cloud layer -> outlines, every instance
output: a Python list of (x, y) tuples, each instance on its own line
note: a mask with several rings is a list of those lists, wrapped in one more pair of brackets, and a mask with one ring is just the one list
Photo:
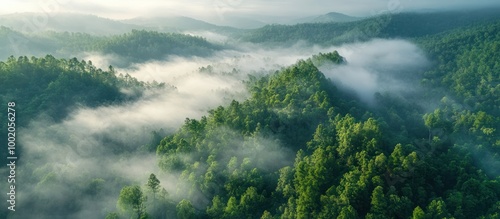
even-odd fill
[[(172, 194), (179, 189), (178, 185), (182, 183), (178, 173), (163, 173), (158, 170), (156, 155), (140, 147), (148, 142), (152, 131), (162, 129), (171, 133), (181, 126), (186, 118), (198, 119), (212, 109), (220, 105), (226, 105), (233, 99), (244, 100), (248, 95), (242, 83), (250, 75), (263, 75), (295, 63), (299, 59), (306, 59), (315, 54), (330, 52), (336, 50), (347, 59), (347, 64), (339, 66), (324, 66), (320, 68), (334, 83), (357, 92), (363, 100), (370, 102), (374, 93), (385, 89), (392, 92), (407, 88), (398, 78), (405, 77), (412, 72), (407, 69), (418, 69), (426, 64), (426, 59), (415, 45), (401, 40), (374, 40), (366, 43), (350, 44), (338, 47), (307, 46), (303, 42), (286, 48), (264, 48), (251, 44), (241, 44), (233, 50), (218, 51), (213, 57), (203, 58), (168, 57), (166, 60), (137, 64), (125, 69), (116, 69), (119, 73), (128, 74), (141, 80), (162, 82), (172, 85), (175, 89), (149, 91), (138, 101), (94, 108), (84, 107), (74, 110), (66, 120), (56, 123), (42, 116), (36, 119), (27, 127), (19, 131), (20, 141), (24, 148), (23, 158), (27, 161), (22, 168), (33, 170), (25, 174), (26, 180), (19, 190), (19, 196), (30, 197), (34, 194), (64, 204), (69, 203), (68, 198), (79, 197), (75, 205), (83, 207), (72, 218), (95, 218), (114, 210), (120, 187), (134, 183), (143, 185), (150, 173), (156, 173), (165, 188)], [(228, 160), (232, 157), (254, 157), (257, 167), (275, 170), (293, 160), (293, 153), (282, 148), (279, 143), (272, 139), (254, 138), (247, 142), (239, 142), (234, 145), (240, 145), (237, 150), (228, 151), (224, 159)], [(106, 68), (112, 62), (120, 61), (120, 57), (95, 54), (81, 54), (99, 67)], [(97, 197), (90, 195), (77, 195), (74, 191), (92, 191), (97, 184), (101, 186)], [(44, 207), (42, 202), (32, 202), (37, 210)], [(37, 218), (43, 218), (44, 212), (36, 211)], [(27, 211), (19, 216), (32, 217)], [(267, 162), (283, 159), (283, 163)], [(202, 198), (200, 205), (206, 204), (207, 200)], [(20, 205), (31, 203), (28, 201), (20, 201)], [(103, 179), (105, 183), (99, 184), (99, 179)], [(91, 212), (87, 209), (99, 209)], [(78, 188), (73, 191), (68, 188)], [(54, 206), (45, 207), (50, 209)]]
[(407, 41), (401, 40), (390, 40), (377, 39), (362, 43), (349, 44), (336, 48), (340, 55), (344, 57), (347, 63), (345, 65), (325, 66), (321, 66), (320, 70), (336, 84), (342, 87), (354, 90), (363, 101), (370, 104), (373, 103), (374, 94), (377, 92), (387, 92), (396, 94), (404, 92), (412, 92), (417, 86), (413, 84), (408, 84), (407, 79), (417, 77), (418, 71), (424, 69), (428, 66), (428, 62), (423, 52), (415, 45)]

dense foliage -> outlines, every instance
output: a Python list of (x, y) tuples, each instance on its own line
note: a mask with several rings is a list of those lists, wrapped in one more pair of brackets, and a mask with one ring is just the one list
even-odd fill
[[(498, 168), (500, 156), (500, 51), (499, 21), (492, 23), (475, 27), (464, 28), (444, 34), (421, 39), (419, 43), (425, 48), (436, 62), (436, 67), (425, 73), (422, 83), (436, 94), (442, 94), (443, 98), (440, 107), (425, 117), (432, 128), (439, 128), (444, 130), (455, 139), (457, 144), (470, 149), (483, 160), (480, 164), (491, 176), (498, 176), (500, 172)], [(438, 89), (444, 89), (450, 92), (443, 94)]]
[[(147, 89), (164, 89), (164, 84), (140, 82), (128, 75), (117, 75), (112, 67), (106, 70), (99, 69), (92, 65), (91, 61), (72, 59), (57, 59), (52, 56), (48, 55), (46, 57), (40, 58), (22, 56), (18, 58), (11, 57), (7, 60), (0, 63), (0, 104), (6, 108), (8, 102), (15, 102), (16, 124), (16, 130), (27, 128), (30, 123), (40, 119), (49, 125), (53, 122), (61, 122), (68, 116), (71, 111), (81, 107), (95, 107), (114, 104), (121, 104), (139, 99)], [(63, 189), (54, 187), (53, 182), (70, 184), (70, 180), (64, 178), (55, 169), (51, 169), (49, 164), (45, 166), (33, 166), (39, 161), (25, 159), (24, 154), (27, 150), (20, 140), (16, 140), (16, 149), (17, 163), (24, 164), (22, 171), (17, 172), (18, 182), (17, 186), (22, 187), (34, 182), (37, 186), (35, 192), (24, 196), (26, 209), (22, 213), (23, 215), (38, 214), (50, 214), (55, 216), (54, 209), (59, 209), (63, 206), (68, 208), (61, 211), (57, 214), (66, 214), (80, 208), (75, 203), (66, 205), (66, 199), (57, 199), (47, 194), (49, 190), (58, 190), (66, 193), (65, 197), (74, 199), (86, 196), (97, 197), (103, 186), (104, 180), (100, 178), (88, 178), (84, 180), (80, 180), (80, 184)], [(1, 145), (7, 145), (7, 123), (1, 123), (0, 139)], [(8, 150), (1, 150), (2, 163), (6, 163), (7, 154)], [(0, 112), (1, 118), (7, 118), (7, 110)], [(0, 217), (4, 217), (6, 212), (1, 210)], [(64, 136), (64, 138), (71, 138), (71, 136)], [(115, 186), (122, 186), (122, 184), (115, 184)], [(38, 139), (42, 145), (42, 139)], [(68, 145), (69, 148), (75, 145)]]
[(410, 38), (419, 37), (436, 34), (460, 27), (491, 21), (499, 18), (498, 12), (498, 8), (486, 10), (458, 12), (408, 13), (401, 13), (388, 11), (375, 15), (371, 18), (345, 23), (308, 23), (292, 25), (267, 25), (261, 28), (253, 30), (241, 35), (241, 40), (257, 43), (262, 43), (270, 45), (278, 45), (294, 43), (301, 40), (314, 44), (325, 45), (339, 44), (343, 43), (368, 40), (375, 37), (386, 38), (393, 38), (397, 37)]
[(103, 41), (95, 46), (95, 50), (108, 54), (113, 54), (124, 57), (130, 62), (142, 62), (150, 60), (161, 60), (165, 58), (169, 55), (186, 56), (205, 56), (209, 55), (214, 51), (220, 48), (199, 37), (173, 33), (163, 33), (152, 31), (142, 31), (134, 30), (130, 33), (112, 37), (107, 40)]
[(208, 56), (222, 47), (210, 43), (201, 37), (175, 33), (163, 33), (154, 31), (134, 30), (127, 34), (108, 36), (97, 36), (84, 33), (52, 32), (46, 32), (31, 34), (23, 33), (1, 26), (0, 29), (0, 52), (4, 54), (25, 55), (31, 55), (40, 56), (48, 53), (62, 57), (69, 57), (86, 52), (87, 53), (97, 53), (113, 55), (122, 60), (113, 64), (120, 64), (126, 66), (134, 63), (155, 60), (164, 60), (168, 55), (181, 56)]
[[(18, 118), (16, 122), (18, 126), (22, 127), (28, 124), (30, 118), (35, 118), (44, 114), (57, 121), (65, 118), (69, 111), (78, 104), (92, 107), (103, 104), (111, 104), (126, 100), (128, 97), (120, 92), (120, 87), (128, 86), (123, 78), (118, 78), (110, 68), (110, 71), (104, 71), (93, 66), (90, 62), (80, 61), (76, 59), (66, 60), (57, 59), (49, 55), (43, 58), (30, 58), (23, 56), (18, 58), (10, 57), (6, 62), (0, 62), (0, 104), (6, 107), (8, 102), (15, 102), (17, 113), (25, 116)], [(6, 136), (7, 124), (2, 124), (1, 139), (2, 143), (6, 142)], [(2, 153), (2, 159), (6, 158), (6, 149)], [(1, 116), (6, 117), (6, 112), (2, 112)]]
[[(453, 140), (440, 139), (445, 135), (441, 132), (429, 131), (430, 139), (406, 135), (400, 143), (392, 144), (391, 137), (401, 134), (400, 130), (392, 130), (386, 123), (391, 117), (386, 114), (364, 112), (356, 103), (342, 101), (342, 96), (315, 66), (313, 60), (328, 60), (341, 64), (343, 59), (336, 53), (316, 55), (313, 59), (301, 61), (272, 75), (248, 83), (252, 97), (242, 103), (234, 101), (227, 107), (221, 107), (210, 111), (210, 115), (199, 120), (187, 119), (184, 126), (176, 133), (163, 139), (157, 149), (160, 167), (167, 172), (181, 172), (181, 177), (187, 184), (188, 192), (182, 190), (184, 199), (177, 206), (178, 218), (365, 218), (459, 218), (498, 217), (499, 210), (500, 182), (489, 177), (477, 167), (471, 153), (459, 146), (453, 146)], [(441, 123), (432, 120), (433, 114), (423, 116), (416, 114), (421, 126), (428, 125), (430, 129)], [(290, 156), (296, 152), (295, 162)], [(171, 204), (170, 211), (176, 211)]]
[[(500, 62), (500, 25), (497, 11), (485, 10), (478, 12), (458, 12), (384, 15), (354, 22), (302, 24), (292, 26), (272, 25), (248, 32), (240, 39), (260, 43), (295, 43), (301, 39), (316, 44), (328, 45), (368, 39), (375, 37), (411, 39), (425, 51), (432, 63), (429, 68), (404, 79), (406, 83), (424, 87), (417, 93), (375, 93), (373, 104), (367, 105), (350, 92), (339, 88), (320, 71), (321, 67), (347, 65), (346, 61), (338, 52), (320, 53), (264, 76), (250, 76), (244, 83), (249, 93), (249, 98), (209, 110), (207, 115), (200, 118), (186, 118), (184, 123), (177, 131), (167, 134), (162, 130), (154, 132), (144, 151), (133, 150), (102, 135), (96, 150), (83, 155), (89, 157), (106, 150), (114, 151), (110, 160), (122, 160), (155, 151), (159, 169), (174, 182), (166, 182), (152, 173), (131, 183), (118, 175), (135, 171), (131, 167), (119, 167), (125, 171), (95, 173), (88, 171), (65, 177), (75, 164), (70, 162), (63, 165), (43, 165), (27, 160), (19, 174), (26, 184), (34, 185), (26, 195), (21, 217), (40, 215), (61, 218), (103, 216), (107, 218), (412, 218), (500, 218)], [(106, 70), (98, 69), (91, 62), (75, 59), (57, 59), (50, 55), (43, 58), (11, 57), (0, 63), (0, 105), (16, 100), (20, 128), (37, 118), (46, 117), (55, 123), (63, 121), (73, 109), (83, 106), (91, 108), (106, 105), (116, 105), (136, 100), (148, 89), (165, 88), (164, 84), (140, 82), (128, 75), (118, 75), (112, 67)], [(46, 33), (38, 35), (26, 35), (0, 27), (0, 50), (11, 52), (19, 45), (62, 54), (78, 51), (94, 51), (120, 56), (128, 63), (162, 60), (168, 55), (205, 56), (221, 48), (198, 37), (176, 34), (142, 31), (107, 37), (75, 33)], [(96, 199), (116, 205), (116, 209), (93, 205)], [(61, 142), (75, 142), (75, 136), (61, 136), (66, 132), (57, 129), (63, 134), (57, 136)], [(214, 67), (199, 68), (202, 73), (214, 74)], [(29, 39), (20, 44), (7, 44), (20, 39)], [(433, 104), (423, 106), (419, 101), (424, 99)], [(98, 161), (91, 165), (110, 164), (105, 161)], [(2, 131), (0, 139), (4, 144), (6, 134)], [(83, 200), (90, 203), (70, 202), (66, 200)], [(143, 156), (141, 162), (151, 157)], [(93, 209), (81, 209), (89, 205)]]
[[(94, 67), (91, 61), (77, 60), (76, 58), (70, 59), (57, 59), (52, 56), (48, 55), (43, 58), (21, 56), (20, 58), (10, 57), (6, 62), (0, 62), (0, 96), (2, 105), (6, 105), (8, 101), (15, 101), (18, 106), (19, 113), (26, 115), (25, 118), (34, 118), (42, 113), (46, 114), (57, 121), (63, 119), (75, 104), (80, 104), (86, 106), (93, 107), (104, 104), (111, 104), (136, 98), (141, 95), (142, 90), (156, 86), (164, 86), (163, 84), (153, 85), (148, 83), (140, 82), (128, 75), (117, 75), (112, 66), (108, 70), (104, 70)], [(127, 89), (133, 91), (126, 94), (120, 91), (122, 89)], [(27, 121), (21, 121), (25, 125)]]

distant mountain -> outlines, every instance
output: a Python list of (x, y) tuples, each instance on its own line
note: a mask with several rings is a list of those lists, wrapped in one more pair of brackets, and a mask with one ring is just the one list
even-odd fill
[(111, 41), (112, 37), (110, 36), (98, 36), (85, 33), (57, 32), (52, 31), (35, 33), (23, 33), (4, 26), (0, 26), (0, 60), (4, 60), (10, 56), (18, 57), (19, 56), (44, 56), (48, 54), (61, 58), (71, 58), (77, 56), (83, 52), (90, 52), (98, 50), (97, 45), (100, 45), (107, 41)]
[(350, 22), (360, 20), (363, 18), (355, 17), (354, 17), (340, 13), (335, 12), (331, 12), (326, 14), (318, 16), (314, 16), (298, 19), (293, 21), (293, 23), (318, 23), (345, 22)]
[(21, 32), (39, 32), (50, 31), (65, 32), (63, 31), (72, 32), (80, 32), (98, 35), (105, 35), (122, 34), (130, 31), (134, 29), (144, 29), (144, 27), (132, 24), (127, 24), (117, 21), (92, 15), (88, 15), (68, 13), (61, 13), (48, 15), (44, 13), (14, 13), (16, 14), (0, 15), (0, 26), (5, 26)]
[(293, 43), (302, 40), (315, 44), (326, 45), (331, 45), (351, 42), (368, 40), (375, 37), (382, 38), (413, 38), (427, 36), (441, 33), (455, 29), (497, 20), (500, 19), (500, 15), (497, 8), (479, 10), (418, 13), (413, 12), (409, 13), (387, 14), (351, 22), (309, 23), (303, 23), (292, 25), (268, 25), (264, 27), (246, 32), (239, 39), (255, 43), (266, 43), (270, 45)]
[(211, 55), (215, 51), (222, 49), (221, 47), (210, 43), (203, 38), (199, 37), (176, 33), (163, 33), (155, 31), (142, 31), (134, 30), (130, 33), (109, 37), (105, 40), (96, 43), (93, 47), (93, 51), (120, 56), (126, 60), (120, 60), (128, 64), (145, 62), (153, 60), (162, 60), (171, 55), (187, 57), (196, 56), (202, 57)]
[(187, 17), (181, 16), (166, 16), (164, 17), (139, 17), (131, 19), (123, 20), (121, 21), (124, 23), (142, 26), (155, 27), (167, 27), (183, 29), (197, 29), (214, 28), (218, 26), (202, 21)]
[(363, 18), (349, 16), (341, 13), (331, 12), (330, 13), (323, 15), (317, 17), (310, 21), (311, 22), (327, 23), (330, 22), (349, 22), (359, 20)]
[(223, 33), (236, 31), (237, 29), (232, 27), (222, 26), (215, 25), (207, 22), (187, 17), (181, 16), (168, 16), (166, 17), (139, 17), (131, 19), (125, 20), (120, 21), (127, 24), (128, 24), (146, 27), (152, 29), (159, 31), (177, 32), (190, 31), (212, 31), (223, 32)]
[(99, 53), (112, 55), (121, 58), (114, 60), (109, 60), (113, 66), (123, 67), (131, 64), (161, 59), (171, 55), (188, 57), (195, 56), (209, 56), (215, 51), (223, 49), (221, 46), (213, 44), (201, 37), (177, 33), (165, 33), (156, 31), (136, 30), (123, 34), (119, 34), (110, 36), (98, 36), (85, 33), (55, 32), (27, 33), (23, 33), (16, 31), (4, 26), (0, 26), (0, 60), (5, 59), (11, 55), (15, 57), (22, 56), (42, 56), (50, 54), (56, 57), (71, 58), (88, 52), (93, 53)]
[(236, 28), (245, 29), (251, 29), (260, 28), (268, 24), (268, 23), (259, 19), (255, 19), (254, 17), (247, 17), (245, 16), (233, 15), (228, 14), (220, 17), (208, 18), (206, 20), (217, 25), (224, 26), (228, 26)]

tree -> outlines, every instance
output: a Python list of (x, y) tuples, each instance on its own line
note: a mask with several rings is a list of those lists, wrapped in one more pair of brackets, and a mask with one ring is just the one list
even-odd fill
[(235, 197), (233, 196), (231, 196), (228, 201), (225, 209), (224, 210), (224, 217), (227, 218), (236, 218), (240, 216), (239, 206)]
[(347, 206), (342, 208), (342, 209), (337, 219), (349, 219), (358, 218), (358, 216), (356, 210), (350, 205)]
[(273, 219), (273, 217), (269, 211), (265, 210), (262, 215), (260, 219)]
[(240, 211), (244, 214), (246, 214), (248, 218), (250, 218), (257, 212), (261, 211), (263, 206), (262, 205), (265, 199), (261, 194), (258, 194), (257, 189), (254, 187), (249, 187), (241, 197), (240, 200)]
[(108, 215), (104, 218), (107, 219), (119, 219), (119, 215), (115, 212), (110, 212), (112, 213), (108, 213)]
[(190, 201), (185, 199), (181, 200), (176, 207), (177, 213), (178, 218), (183, 219), (191, 219), (195, 218), (195, 210)]
[(144, 202), (145, 202), (147, 198), (143, 193), (140, 187), (136, 185), (132, 186), (127, 186), (123, 188), (120, 192), (119, 198), (117, 204), (119, 208), (123, 211), (128, 212), (132, 214), (136, 214), (138, 219), (145, 213), (145, 207)]
[(159, 191), (160, 187), (160, 182), (155, 175), (156, 174), (151, 173), (147, 183), (146, 185), (148, 188), (153, 194), (153, 210), (156, 210), (155, 203), (156, 205), (156, 198), (155, 196), (158, 191)]
[(445, 131), (449, 130), (451, 126), (451, 124), (447, 117), (446, 112), (440, 109), (436, 109), (434, 112), (426, 114), (423, 116), (424, 122), (427, 127), (429, 131), (429, 144), (431, 144), (432, 132), (432, 130), (437, 128), (442, 130)]
[(426, 217), (429, 218), (445, 218), (449, 216), (448, 212), (447, 211), (445, 202), (439, 198), (431, 201), (431, 203), (427, 206), (427, 210)]
[(169, 197), (169, 193), (164, 189), (166, 188), (160, 188), (156, 195), (156, 208), (153, 210), (148, 211), (151, 218), (156, 218), (160, 219), (165, 218), (176, 218), (176, 206), (177, 202), (175, 202)]
[(212, 205), (208, 207), (206, 211), (208, 215), (212, 218), (222, 218), (224, 211), (225, 206), (218, 195), (212, 199)]
[(425, 214), (423, 210), (418, 206), (414, 209), (412, 217), (412, 219), (423, 219), (425, 218)]
[(371, 217), (369, 218), (384, 218), (386, 217), (387, 205), (387, 200), (385, 195), (381, 186), (377, 186), (373, 191), (371, 199), (371, 208), (370, 212)]

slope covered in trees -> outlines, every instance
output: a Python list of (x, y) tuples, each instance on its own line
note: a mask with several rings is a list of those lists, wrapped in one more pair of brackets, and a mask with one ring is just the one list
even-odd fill
[[(299, 40), (325, 45), (368, 39), (373, 37), (410, 39), (423, 49), (432, 64), (425, 70), (400, 77), (408, 84), (417, 84), (423, 89), (409, 94), (375, 93), (373, 104), (367, 104), (329, 79), (320, 69), (326, 66), (345, 67), (350, 63), (337, 52), (321, 53), (263, 76), (250, 76), (244, 83), (249, 93), (248, 98), (214, 108), (200, 118), (187, 118), (178, 130), (167, 135), (164, 131), (153, 132), (146, 149), (116, 139), (132, 139), (122, 126), (105, 134), (94, 133), (86, 139), (53, 127), (43, 127), (30, 137), (42, 147), (66, 146), (72, 149), (56, 148), (68, 160), (59, 161), (46, 153), (32, 154), (19, 169), (19, 190), (23, 211), (8, 215), (0, 210), (0, 217), (25, 218), (91, 218), (95, 217), (120, 218), (500, 218), (500, 138), (499, 24), (497, 14), (487, 10), (482, 14), (460, 12), (387, 15), (350, 23), (304, 24), (289, 26), (273, 25), (252, 31), (242, 39), (260, 43), (295, 43)], [(111, 67), (105, 70), (96, 68), (91, 62), (75, 59), (57, 59), (50, 55), (43, 58), (11, 57), (0, 63), (0, 105), (16, 100), (19, 128), (43, 116), (53, 124), (66, 122), (73, 109), (81, 107), (117, 106), (138, 100), (148, 89), (165, 88), (164, 84), (141, 82), (127, 75), (120, 75)], [(207, 56), (221, 48), (198, 37), (176, 34), (142, 31), (107, 37), (75, 33), (47, 33), (27, 35), (5, 28), (0, 28), (0, 49), (9, 53), (33, 46), (40, 53), (70, 54), (75, 51), (94, 51), (120, 56), (130, 63), (164, 59), (168, 55), (193, 56)], [(155, 151), (159, 172), (134, 169), (135, 164), (153, 161), (150, 151)], [(199, 70), (208, 74), (216, 74), (214, 67), (210, 66)], [(145, 112), (163, 113), (162, 109), (149, 109)], [(124, 160), (134, 164), (116, 167)], [(6, 143), (5, 133), (0, 133), (0, 141)], [(72, 150), (73, 146), (93, 151)], [(428, 98), (428, 105), (418, 102)], [(235, 69), (226, 76), (239, 72)], [(11, 44), (12, 39), (22, 43)], [(56, 138), (48, 142), (47, 136)], [(131, 173), (127, 178), (119, 176)], [(71, 174), (76, 169), (82, 171)]]
[[(117, 103), (140, 96), (143, 89), (150, 87), (153, 85), (138, 81), (128, 75), (117, 75), (112, 66), (108, 70), (104, 70), (94, 67), (91, 61), (78, 60), (75, 58), (67, 60), (65, 59), (57, 59), (52, 56), (48, 55), (43, 58), (21, 56), (20, 58), (10, 57), (6, 62), (0, 62), (0, 94), (1, 100), (4, 105), (9, 101), (16, 101), (20, 106), (19, 110), (28, 118), (33, 118), (43, 113), (57, 120), (65, 118), (71, 107), (78, 103), (86, 106), (93, 107), (104, 104), (108, 104)], [(132, 89), (134, 92), (127, 94), (120, 92), (120, 89)]]
[[(290, 26), (282, 25), (271, 25), (254, 31), (242, 37), (243, 40), (267, 44), (294, 43), (301, 39), (314, 44), (327, 45), (338, 44), (355, 41), (364, 41), (374, 37), (387, 38), (409, 38), (423, 48), (433, 63), (431, 69), (422, 75), (424, 85), (427, 91), (422, 97), (443, 99), (442, 105), (434, 117), (440, 117), (441, 125), (432, 124), (432, 128), (444, 128), (447, 134), (461, 139), (461, 145), (469, 139), (466, 147), (477, 148), (478, 157), (486, 156), (490, 167), (498, 164), (498, 158), (500, 141), (498, 131), (500, 127), (499, 114), (499, 104), (498, 46), (499, 18), (497, 8), (456, 12), (406, 13), (387, 14), (351, 23), (303, 24)], [(489, 171), (493, 171), (496, 176), (499, 172), (488, 166)]]
[[(500, 23), (496, 21), (489, 24), (473, 27), (459, 29), (451, 32), (421, 39), (417, 41), (425, 48), (436, 63), (435, 67), (424, 74), (423, 85), (433, 91), (434, 95), (439, 94), (443, 96), (441, 106), (432, 113), (427, 115), (426, 120), (431, 127), (443, 129), (455, 139), (457, 139), (457, 143), (473, 151), (485, 171), (494, 176), (498, 176), (500, 172), (497, 167), (500, 163), (500, 67), (499, 59), (500, 49), (500, 37), (498, 33), (500, 29)], [(443, 94), (440, 88), (448, 91)]]
[[(8, 102), (16, 102), (16, 115), (23, 115), (16, 118), (16, 126), (17, 130), (24, 128), (31, 122), (41, 117), (58, 122), (66, 118), (71, 111), (79, 107), (95, 107), (105, 105), (118, 104), (137, 99), (147, 89), (155, 89), (165, 87), (164, 84), (140, 82), (128, 75), (117, 75), (112, 66), (107, 70), (98, 69), (89, 61), (73, 59), (57, 59), (52, 56), (48, 55), (46, 57), (40, 58), (22, 56), (18, 58), (11, 57), (7, 60), (0, 63), (0, 104), (6, 107)], [(3, 123), (0, 133), (0, 142), (7, 146), (7, 123)], [(2, 162), (6, 159), (8, 150), (1, 150)], [(18, 143), (17, 153), (22, 154), (25, 148)], [(7, 117), (7, 111), (2, 111), (0, 115), (3, 119)]]
[(134, 30), (130, 33), (112, 37), (94, 46), (94, 50), (108, 54), (114, 54), (126, 58), (128, 62), (142, 62), (150, 60), (163, 60), (167, 55), (188, 56), (207, 56), (220, 48), (208, 42), (202, 38), (188, 35), (171, 33), (161, 33), (153, 31), (142, 31)]
[[(8, 102), (15, 102), (15, 111), (16, 115), (15, 126), (18, 133), (27, 128), (31, 123), (42, 120), (44, 128), (63, 121), (77, 108), (94, 108), (102, 106), (126, 104), (134, 101), (143, 96), (146, 91), (165, 90), (165, 83), (149, 83), (141, 82), (129, 75), (118, 75), (111, 66), (105, 71), (94, 66), (91, 61), (72, 59), (57, 59), (50, 55), (40, 58), (22, 56), (18, 58), (12, 57), (0, 63), (0, 104), (6, 107)], [(30, 217), (34, 215), (51, 215), (57, 218), (61, 215), (65, 217), (80, 210), (80, 206), (74, 203), (68, 204), (65, 200), (57, 198), (55, 194), (48, 195), (47, 191), (54, 189), (55, 183), (72, 185), (62, 189), (65, 197), (74, 200), (84, 197), (97, 198), (103, 187), (110, 188), (105, 186), (103, 178), (91, 177), (86, 178), (83, 173), (79, 173), (81, 178), (76, 182), (64, 177), (51, 165), (56, 160), (45, 160), (42, 166), (36, 166), (44, 154), (38, 154), (33, 160), (27, 159), (29, 149), (17, 135), (16, 148), (17, 163), (23, 164), (17, 168), (17, 188), (26, 188), (30, 185), (36, 185), (34, 193), (27, 189), (18, 192), (23, 193), (23, 205), (26, 209), (21, 213), (20, 217)], [(3, 145), (7, 145), (7, 123), (3, 123), (0, 133), (0, 141)], [(2, 164), (5, 165), (8, 150), (1, 150)], [(51, 147), (51, 145), (43, 145), (47, 142), (43, 138), (37, 140), (41, 147)], [(0, 217), (7, 218), (7, 211), (1, 210)], [(110, 186), (119, 187), (123, 186), (119, 180)], [(124, 151), (124, 147), (121, 145), (115, 149)], [(74, 136), (60, 135), (64, 138), (74, 138)], [(111, 148), (112, 144), (108, 143), (106, 147)], [(64, 148), (57, 148), (56, 150), (64, 150)], [(68, 148), (76, 145), (67, 145)]]
[(154, 31), (138, 30), (134, 30), (129, 33), (119, 35), (107, 36), (97, 36), (84, 33), (50, 32), (33, 33), (31, 34), (18, 32), (9, 28), (1, 26), (0, 29), (0, 50), (3, 54), (15, 55), (27, 55), (42, 56), (46, 54), (52, 54), (57, 57), (69, 58), (84, 53), (96, 53), (112, 55), (123, 58), (119, 63), (127, 63), (127, 65), (154, 60), (162, 60), (169, 55), (189, 57), (194, 56), (200, 56), (202, 57), (210, 55), (214, 52), (221, 49), (221, 46), (215, 45), (200, 37), (183, 34), (171, 33), (163, 33)]
[(473, 11), (455, 12), (457, 11), (445, 12), (413, 13), (394, 13), (388, 12), (365, 19), (357, 21), (344, 23), (308, 23), (292, 25), (267, 25), (261, 28), (250, 31), (240, 36), (241, 40), (256, 43), (271, 44), (276, 44), (280, 45), (294, 43), (301, 40), (314, 44), (325, 45), (332, 45), (360, 41), (365, 41), (375, 37), (382, 38), (412, 38), (435, 34), (461, 27), (488, 22), (500, 18), (498, 14), (498, 8)]
[[(336, 52), (314, 56), (262, 78), (250, 80), (248, 84), (252, 97), (242, 102), (234, 101), (228, 106), (212, 110), (209, 115), (200, 119), (186, 119), (185, 124), (174, 134), (163, 139), (158, 147), (157, 152), (160, 167), (166, 172), (179, 172), (184, 184), (180, 192), (184, 198), (174, 210), (172, 203), (163, 210), (177, 213), (179, 218), (383, 218), (498, 218), (500, 187), (498, 179), (490, 178), (478, 168), (470, 152), (453, 144), (454, 140), (445, 140), (436, 135), (430, 140), (415, 136), (405, 136), (401, 142), (393, 144), (393, 137), (401, 134), (400, 130), (394, 130), (387, 125), (388, 115), (371, 112), (354, 101), (347, 101), (345, 94), (335, 88), (315, 66), (327, 61), (342, 65), (342, 57)], [(421, 126), (428, 123), (422, 116), (416, 114)], [(178, 202), (173, 199), (164, 203)], [(158, 211), (148, 212), (155, 216)]]

